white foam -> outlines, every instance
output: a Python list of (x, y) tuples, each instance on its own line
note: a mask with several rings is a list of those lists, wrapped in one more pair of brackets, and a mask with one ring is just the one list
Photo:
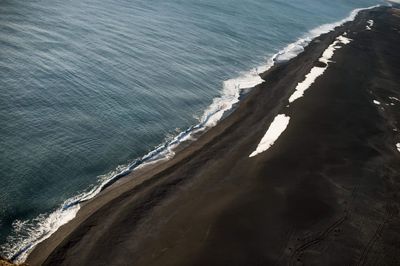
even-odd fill
[(338, 37), (337, 36), (337, 40), (342, 43), (345, 44), (349, 44), (352, 40), (342, 35)]
[(332, 23), (322, 25), (313, 29), (304, 35), (295, 42), (288, 45), (282, 50), (274, 56), (274, 60), (279, 61), (286, 61), (296, 56), (303, 51), (306, 46), (315, 38), (321, 35), (329, 32), (333, 30), (337, 27), (349, 21), (353, 21), (359, 12), (363, 10), (367, 10), (375, 8), (381, 5), (375, 5), (370, 7), (354, 9), (349, 15), (349, 16), (339, 21)]
[[(321, 58), (319, 58), (319, 61), (324, 63), (327, 64), (331, 61), (330, 60), (333, 56), (336, 49), (340, 49), (341, 48), (340, 46), (336, 46), (332, 44), (333, 45), (328, 46), (326, 50), (323, 53)], [(334, 44), (336, 43), (335, 41)]]
[(269, 149), (275, 142), (284, 131), (287, 127), (289, 123), (290, 117), (287, 116), (283, 114), (280, 114), (276, 116), (258, 145), (255, 151), (252, 152), (249, 156), (249, 157), (253, 157), (260, 153), (261, 153)]
[(371, 30), (373, 25), (374, 25), (374, 21), (372, 20), (368, 20), (367, 23), (366, 30)]
[(274, 60), (278, 62), (284, 62), (289, 60), (295, 57), (299, 54), (304, 51), (304, 49), (307, 45), (312, 39), (311, 34), (309, 35), (311, 36), (306, 35), (299, 39), (295, 42), (288, 45), (274, 56)]
[(78, 202), (87, 200), (95, 197), (102, 189), (105, 185), (120, 175), (131, 171), (146, 164), (153, 163), (159, 160), (169, 159), (174, 156), (173, 148), (183, 141), (191, 139), (193, 134), (216, 125), (226, 111), (230, 110), (239, 100), (240, 94), (242, 90), (253, 87), (263, 81), (257, 73), (262, 73), (266, 71), (277, 61), (285, 61), (293, 58), (303, 51), (311, 40), (320, 35), (331, 31), (336, 27), (346, 22), (354, 20), (359, 11), (375, 8), (380, 5), (364, 8), (354, 9), (346, 18), (337, 22), (329, 24), (325, 24), (314, 29), (309, 32), (295, 42), (290, 44), (267, 60), (266, 64), (243, 74), (237, 78), (228, 80), (224, 82), (222, 91), (220, 96), (214, 99), (212, 103), (204, 112), (198, 124), (181, 133), (173, 139), (161, 145), (141, 158), (126, 166), (121, 166), (111, 173), (99, 178), (99, 183), (89, 191), (78, 195), (68, 200), (64, 203), (55, 211), (47, 215), (43, 214), (33, 220), (21, 222), (16, 220), (15, 224), (15, 228), (19, 227), (19, 230), (14, 229), (14, 233), (7, 245), (0, 247), (6, 256), (10, 258), (15, 257), (15, 262), (23, 262), (34, 247), (52, 234), (61, 226), (69, 221), (74, 217), (80, 208), (79, 204), (71, 205), (72, 202)]
[(373, 103), (377, 105), (380, 105), (381, 103), (379, 101), (375, 100), (373, 100)]
[(352, 40), (342, 35), (337, 37), (335, 41), (324, 51), (319, 61), (327, 65), (324, 67), (313, 67), (309, 73), (305, 77), (304, 81), (301, 82), (296, 86), (295, 91), (289, 98), (289, 102), (291, 103), (303, 96), (305, 91), (314, 83), (317, 78), (323, 74), (328, 67), (334, 54), (335, 50), (339, 49), (342, 47), (337, 44), (341, 44), (345, 45), (350, 43)]
[(396, 146), (397, 149), (400, 153), (400, 143), (397, 143)]
[(311, 71), (306, 76), (305, 80), (297, 85), (297, 86), (294, 93), (290, 96), (289, 101), (291, 103), (297, 99), (302, 97), (303, 96), (305, 91), (313, 84), (317, 77), (321, 76), (324, 72), (326, 69), (325, 67), (321, 68), (322, 67), (313, 67)]
[[(28, 255), (35, 246), (49, 237), (61, 226), (66, 223), (72, 220), (76, 215), (80, 207), (79, 204), (65, 210), (60, 208), (46, 216), (44, 215), (40, 215), (32, 221), (22, 221), (16, 220), (13, 224), (13, 228), (19, 238), (14, 240), (18, 241), (19, 245), (11, 245), (14, 239), (8, 238), (8, 242), (5, 246), (6, 253), (4, 255), (8, 257), (12, 257), (19, 253), (21, 254), (16, 258), (15, 262), (19, 263), (25, 261)], [(21, 235), (26, 236), (22, 240), (20, 239)]]
[(232, 108), (239, 100), (241, 92), (246, 89), (252, 88), (259, 84), (263, 82), (259, 74), (266, 71), (273, 65), (273, 61), (270, 59), (266, 65), (257, 67), (248, 72), (243, 73), (239, 77), (232, 79), (227, 80), (223, 82), (223, 87), (222, 92), (220, 97), (215, 98), (210, 106), (205, 110), (200, 122), (205, 128), (214, 127), (218, 122), (223, 117), (224, 113)]
[(389, 98), (389, 99), (399, 101), (400, 103), (400, 100), (397, 98), (392, 96), (390, 97)]

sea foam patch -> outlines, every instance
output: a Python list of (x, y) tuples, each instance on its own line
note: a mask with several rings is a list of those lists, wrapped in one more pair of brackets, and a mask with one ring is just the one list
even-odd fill
[(397, 143), (396, 146), (397, 149), (400, 153), (400, 143)]
[(298, 99), (302, 97), (307, 89), (314, 83), (317, 78), (323, 74), (328, 67), (334, 54), (336, 50), (342, 47), (340, 44), (346, 45), (350, 43), (352, 40), (348, 38), (343, 35), (337, 37), (335, 41), (324, 51), (322, 55), (319, 59), (320, 62), (325, 63), (326, 66), (322, 67), (317, 66), (312, 68), (310, 72), (305, 76), (305, 79), (296, 86), (295, 91), (289, 98), (289, 102), (291, 103)]
[(255, 151), (252, 152), (249, 156), (249, 157), (253, 157), (269, 149), (286, 129), (289, 123), (290, 117), (283, 114), (280, 114), (276, 116), (258, 145)]
[(291, 103), (297, 99), (302, 97), (303, 96), (305, 91), (311, 86), (317, 78), (323, 74), (326, 69), (325, 67), (313, 67), (310, 72), (306, 76), (305, 80), (304, 81), (299, 83), (296, 88), (294, 93), (290, 96), (289, 101)]
[(371, 30), (373, 25), (374, 25), (374, 21), (372, 20), (368, 20), (367, 23), (366, 30)]
[(377, 105), (380, 105), (381, 103), (379, 101), (375, 100), (373, 100), (373, 103)]
[[(11, 260), (19, 262), (26, 260), (27, 256), (36, 245), (49, 237), (60, 227), (64, 224), (72, 220), (76, 215), (80, 207), (78, 204), (65, 210), (64, 211), (61, 207), (47, 216), (45, 215), (41, 215), (37, 217), (32, 221), (20, 221), (18, 220), (13, 223), (13, 227), (15, 231), (21, 234), (27, 236), (22, 240), (16, 239), (20, 241), (18, 246), (10, 244), (5, 255), (9, 257)], [(8, 243), (12, 243), (12, 239), (8, 239)]]
[(200, 124), (204, 127), (207, 128), (215, 126), (218, 122), (223, 117), (224, 113), (232, 108), (239, 101), (240, 95), (243, 90), (252, 88), (259, 84), (263, 82), (259, 74), (268, 70), (273, 65), (273, 61), (270, 59), (266, 65), (255, 68), (248, 72), (243, 73), (243, 74), (236, 78), (230, 79), (223, 82), (223, 89), (220, 97), (214, 98), (212, 104), (205, 110), (203, 115), (200, 120)]

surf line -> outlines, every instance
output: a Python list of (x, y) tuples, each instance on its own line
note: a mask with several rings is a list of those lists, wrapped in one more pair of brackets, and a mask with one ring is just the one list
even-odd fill
[[(344, 36), (344, 34), (337, 37), (333, 43), (325, 50), (321, 56), (318, 61), (324, 65), (322, 66), (317, 66), (313, 67), (309, 73), (305, 77), (305, 79), (296, 86), (295, 91), (289, 98), (289, 103), (292, 103), (296, 100), (302, 97), (307, 89), (314, 83), (317, 78), (323, 74), (328, 67), (330, 63), (335, 51), (339, 49), (345, 45), (349, 44), (352, 40)], [(248, 157), (253, 157), (269, 149), (277, 140), (280, 136), (286, 129), (290, 121), (290, 117), (283, 114), (278, 114), (270, 125), (265, 134), (254, 151)]]

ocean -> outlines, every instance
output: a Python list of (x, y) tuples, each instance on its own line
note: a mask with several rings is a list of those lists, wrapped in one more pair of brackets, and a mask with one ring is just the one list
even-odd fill
[(329, 30), (357, 14), (352, 10), (385, 3), (377, 0), (271, 0), (182, 1), (176, 0), (151, 1), (103, 0), (0, 0), (0, 183), (0, 252), (10, 258), (22, 262), (33, 247), (75, 216), (81, 202), (93, 197), (105, 186), (148, 162), (173, 156), (173, 148), (193, 133), (215, 125), (225, 112), (238, 102), (241, 92), (261, 82), (257, 74), (271, 67), (273, 61), (286, 60), (298, 54), (311, 38)]

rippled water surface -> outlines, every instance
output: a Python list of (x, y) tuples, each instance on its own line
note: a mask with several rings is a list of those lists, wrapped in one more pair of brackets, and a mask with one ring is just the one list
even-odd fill
[(0, 0), (0, 244), (4, 253), (10, 257), (14, 255), (56, 223), (66, 218), (55, 212), (68, 199), (93, 188), (120, 166), (128, 164), (146, 154), (162, 143), (197, 123), (213, 110), (207, 107), (226, 89), (224, 93), (237, 89), (239, 81), (235, 79), (258, 66), (266, 64), (268, 58), (312, 29), (324, 23), (331, 23), (347, 17), (351, 10), (381, 3), (373, 0), (273, 0), (228, 0), (224, 1), (132, 0)]

